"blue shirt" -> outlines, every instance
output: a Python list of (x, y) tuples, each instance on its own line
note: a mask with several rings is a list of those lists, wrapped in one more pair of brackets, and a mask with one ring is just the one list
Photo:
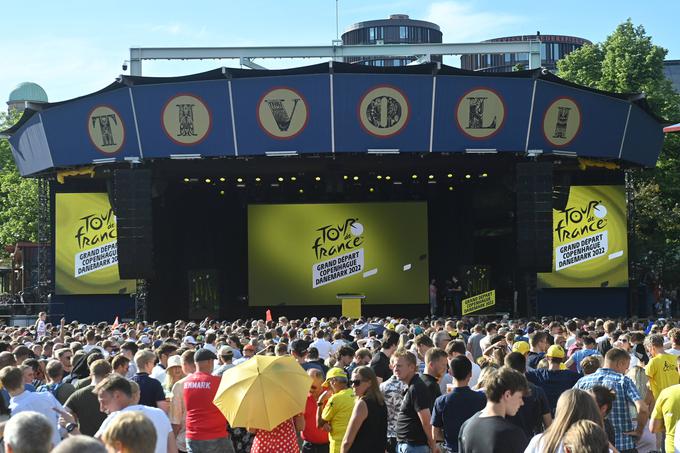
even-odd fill
[(634, 423), (629, 411), (629, 404), (642, 399), (632, 380), (626, 376), (616, 372), (608, 368), (600, 368), (595, 373), (583, 377), (578, 381), (574, 387), (583, 390), (588, 390), (597, 385), (601, 385), (614, 391), (616, 395), (611, 412), (608, 417), (614, 427), (615, 435), (615, 447), (621, 451), (635, 448), (635, 438), (622, 434), (634, 430)]
[(567, 390), (572, 388), (579, 380), (581, 376), (578, 373), (568, 370), (553, 371), (546, 369), (531, 370), (526, 372), (526, 377), (530, 382), (543, 389), (547, 397), (551, 412), (554, 416), (557, 401), (562, 393)]
[(583, 373), (581, 366), (581, 361), (586, 357), (592, 355), (599, 354), (598, 349), (587, 349), (583, 348), (585, 349), (578, 350), (573, 353), (571, 357), (576, 365), (576, 369), (579, 373)]
[(454, 387), (450, 393), (438, 397), (435, 401), (432, 414), (431, 421), (432, 426), (443, 429), (446, 447), (454, 452), (458, 452), (458, 437), (460, 429), (463, 423), (485, 407), (486, 403), (486, 399), (485, 394), (471, 390), (468, 386), (465, 387)]
[(165, 401), (165, 394), (161, 384), (159, 381), (151, 377), (146, 373), (137, 373), (131, 380), (137, 383), (140, 389), (140, 397), (139, 404), (152, 407), (157, 407), (157, 401)]

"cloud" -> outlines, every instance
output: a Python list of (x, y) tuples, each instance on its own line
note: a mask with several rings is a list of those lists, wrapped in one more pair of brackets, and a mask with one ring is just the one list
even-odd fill
[(504, 35), (515, 26), (524, 22), (525, 18), (500, 11), (484, 11), (475, 7), (473, 3), (457, 1), (443, 1), (430, 4), (427, 10), (425, 20), (438, 24), (441, 28), (444, 42), (470, 42), (481, 41)]
[(191, 27), (183, 23), (173, 22), (174, 23), (162, 24), (147, 25), (147, 29), (152, 33), (156, 33), (178, 37), (202, 39), (208, 37), (208, 32), (206, 26), (196, 27)]

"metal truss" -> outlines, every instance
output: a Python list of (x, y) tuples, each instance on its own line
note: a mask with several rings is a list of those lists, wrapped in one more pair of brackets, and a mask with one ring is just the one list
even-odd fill
[(38, 251), (38, 267), (37, 290), (38, 301), (41, 305), (41, 310), (50, 311), (51, 307), (49, 303), (53, 290), (52, 271), (51, 236), (51, 204), (50, 181), (46, 178), (38, 178), (38, 229), (37, 233), (39, 246)]
[(138, 279), (136, 282), (136, 292), (133, 296), (135, 301), (135, 321), (143, 321), (147, 320), (147, 303), (148, 289), (146, 280), (142, 279)]
[(421, 63), (430, 61), (430, 56), (451, 55), (521, 53), (527, 53), (529, 57), (529, 69), (535, 69), (541, 66), (540, 49), (540, 41), (536, 40), (503, 42), (453, 43), (399, 44), (342, 45), (336, 42), (329, 46), (283, 46), (261, 47), (130, 47), (130, 75), (142, 76), (142, 61), (147, 60), (173, 60), (238, 59), (244, 66), (255, 69), (266, 69), (252, 61), (255, 59), (329, 58), (338, 61), (344, 58), (359, 57), (379, 57), (383, 58), (398, 57), (414, 57)]

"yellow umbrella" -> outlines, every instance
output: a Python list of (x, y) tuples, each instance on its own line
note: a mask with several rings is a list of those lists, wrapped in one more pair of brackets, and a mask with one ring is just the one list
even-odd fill
[(221, 382), (213, 402), (225, 416), (231, 426), (272, 430), (281, 423), (297, 414), (304, 412), (307, 397), (312, 380), (296, 360), (289, 356), (256, 356), (228, 370), (223, 374)]

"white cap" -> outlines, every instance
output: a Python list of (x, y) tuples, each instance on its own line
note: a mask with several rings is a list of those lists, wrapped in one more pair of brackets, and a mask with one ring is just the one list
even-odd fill
[(185, 336), (182, 341), (184, 343), (196, 345), (197, 343), (194, 337), (192, 336)]

